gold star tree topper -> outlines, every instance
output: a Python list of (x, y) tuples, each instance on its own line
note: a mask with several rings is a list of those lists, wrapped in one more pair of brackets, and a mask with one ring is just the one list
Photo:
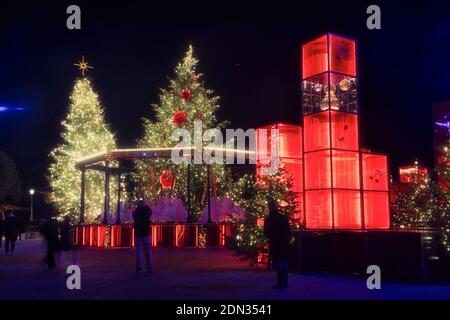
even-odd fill
[(95, 67), (90, 66), (87, 60), (86, 62), (83, 55), (82, 57), (82, 60), (77, 63), (74, 64), (74, 66), (77, 66), (82, 73), (83, 78), (85, 76), (85, 72), (89, 70), (89, 69), (93, 69)]

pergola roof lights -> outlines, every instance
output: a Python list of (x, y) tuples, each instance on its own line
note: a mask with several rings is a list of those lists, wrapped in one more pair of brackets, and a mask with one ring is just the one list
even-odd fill
[[(196, 148), (192, 147), (174, 147), (172, 148), (146, 148), (124, 149), (115, 149), (101, 152), (79, 159), (76, 163), (76, 167), (79, 169), (91, 169), (105, 171), (106, 167), (98, 165), (98, 163), (103, 162), (126, 160), (136, 160), (150, 158), (168, 158), (172, 157), (172, 152), (177, 151), (179, 157), (193, 157), (195, 152)], [(209, 147), (205, 147), (200, 151), (207, 150), (213, 151), (213, 153), (222, 152), (223, 156), (228, 155), (231, 153), (235, 156), (244, 154), (247, 160), (248, 159), (255, 155), (255, 151), (250, 151), (246, 150)], [(113, 167), (108, 169), (114, 169)]]

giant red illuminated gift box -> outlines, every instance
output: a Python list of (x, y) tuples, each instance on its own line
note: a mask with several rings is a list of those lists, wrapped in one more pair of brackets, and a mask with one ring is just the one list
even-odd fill
[(428, 169), (426, 167), (417, 165), (412, 165), (410, 166), (403, 166), (399, 167), (399, 171), (400, 183), (422, 182), (426, 177), (428, 173)]
[[(302, 46), (302, 84), (303, 126), (297, 135), (291, 134), (291, 142), (287, 145), (289, 149), (303, 148), (297, 162), (287, 168), (295, 175), (303, 178), (303, 183), (299, 182), (297, 186), (303, 195), (303, 215), (308, 229), (386, 229), (390, 227), (389, 188), (388, 190), (388, 160), (386, 155), (362, 151), (360, 144), (359, 129), (359, 116), (356, 63), (356, 44), (353, 40), (332, 34), (326, 34)], [(257, 144), (257, 160), (263, 159), (258, 153), (263, 146)], [(264, 167), (257, 161), (257, 174)], [(279, 156), (283, 164), (283, 150)], [(281, 137), (280, 146), (284, 144)]]
[(303, 76), (302, 87), (303, 109), (303, 125), (305, 213), (307, 228), (320, 229), (370, 229), (389, 228), (390, 224), (387, 157), (381, 154), (363, 153), (360, 146), (356, 62), (356, 44), (353, 40), (331, 34), (326, 34), (302, 46), (302, 56)]
[(305, 79), (318, 74), (330, 71), (331, 72), (339, 73), (356, 76), (356, 46), (355, 41), (332, 34), (326, 34), (318, 38), (303, 45), (302, 48), (302, 67), (302, 78)]
[(390, 228), (390, 215), (389, 192), (389, 181), (388, 160), (387, 156), (383, 154), (367, 153), (362, 153), (363, 190), (364, 216), (364, 225), (366, 229), (386, 228)]

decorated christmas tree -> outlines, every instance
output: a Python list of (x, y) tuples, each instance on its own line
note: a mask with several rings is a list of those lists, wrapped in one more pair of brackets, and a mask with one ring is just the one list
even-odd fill
[(394, 205), (394, 209), (393, 222), (396, 227), (405, 228), (431, 229), (440, 231), (442, 243), (450, 254), (450, 193), (448, 192), (450, 184), (450, 165), (448, 150), (446, 149), (444, 158), (441, 164), (437, 165), (436, 170), (436, 175), (438, 179), (438, 183), (434, 182), (427, 174), (422, 174), (414, 173), (410, 178), (411, 182), (408, 185), (408, 189), (401, 194)]
[(441, 196), (438, 202), (439, 207), (441, 212), (438, 223), (442, 236), (442, 243), (446, 248), (448, 253), (450, 253), (450, 187), (450, 153), (448, 147), (445, 147), (443, 151), (444, 151), (444, 157), (439, 165), (437, 166), (436, 171), (438, 179), (438, 184), (441, 190)]
[[(75, 168), (76, 161), (84, 157), (100, 152), (116, 148), (115, 138), (105, 122), (104, 113), (97, 94), (93, 90), (90, 80), (84, 77), (84, 73), (89, 67), (84, 60), (80, 64), (80, 68), (83, 72), (83, 77), (76, 80), (73, 90), (70, 96), (70, 104), (67, 118), (62, 122), (63, 130), (61, 134), (62, 143), (50, 152), (52, 162), (49, 168), (49, 180), (51, 188), (50, 200), (60, 213), (60, 217), (68, 216), (74, 221), (78, 221), (80, 210), (80, 194), (81, 188), (80, 181), (81, 172)], [(86, 175), (85, 219), (88, 223), (92, 222), (103, 213), (104, 203), (104, 174), (87, 170)], [(117, 181), (111, 176), (111, 203), (114, 203), (117, 187)]]
[[(193, 47), (189, 46), (185, 56), (175, 69), (175, 77), (171, 79), (168, 89), (161, 89), (160, 100), (158, 104), (153, 105), (156, 121), (144, 119), (144, 135), (138, 142), (139, 148), (168, 148), (177, 146), (178, 142), (171, 139), (173, 131), (180, 128), (185, 129), (194, 137), (194, 122), (200, 124), (203, 132), (208, 129), (225, 127), (225, 123), (218, 123), (215, 114), (219, 107), (218, 102), (219, 97), (213, 95), (213, 91), (205, 88), (201, 74), (196, 71), (198, 62), (193, 53)], [(136, 162), (137, 172), (134, 176), (135, 192), (135, 198), (143, 197), (157, 201), (164, 194), (183, 199), (186, 204), (187, 192), (187, 164), (174, 164), (171, 159), (148, 159)], [(207, 203), (207, 166), (203, 164), (191, 164), (190, 169), (191, 183), (190, 181), (191, 212), (190, 221), (196, 221), (202, 209)], [(221, 196), (225, 184), (225, 167), (221, 164), (213, 164), (211, 172), (211, 188), (212, 196)], [(204, 147), (209, 142), (202, 142)]]
[(297, 213), (297, 208), (298, 194), (292, 190), (294, 180), (292, 176), (287, 173), (286, 169), (280, 168), (276, 174), (257, 177), (253, 175), (245, 175), (238, 180), (233, 189), (229, 191), (229, 197), (245, 210), (245, 219), (237, 221), (238, 226), (235, 238), (235, 247), (239, 255), (245, 256), (253, 262), (261, 262), (261, 255), (267, 252), (267, 240), (264, 236), (264, 220), (268, 214), (268, 201), (271, 199), (276, 201), (279, 205), (279, 212), (287, 216), (293, 228), (298, 230), (300, 221), (298, 221), (293, 218)]
[(411, 177), (411, 181), (408, 185), (407, 190), (401, 193), (394, 205), (394, 209), (393, 222), (396, 227), (405, 228), (432, 229), (437, 228), (437, 224), (440, 213), (439, 201), (440, 195), (440, 191), (435, 182), (431, 180), (427, 174), (414, 173)]

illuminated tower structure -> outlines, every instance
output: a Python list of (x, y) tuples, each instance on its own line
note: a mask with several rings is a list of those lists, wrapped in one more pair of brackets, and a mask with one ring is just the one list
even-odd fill
[(355, 41), (332, 34), (326, 34), (303, 45), (302, 52), (303, 147), (304, 218), (308, 229), (386, 229), (390, 227), (390, 220), (388, 186), (388, 162), (387, 155), (362, 152), (359, 136), (359, 114)]

